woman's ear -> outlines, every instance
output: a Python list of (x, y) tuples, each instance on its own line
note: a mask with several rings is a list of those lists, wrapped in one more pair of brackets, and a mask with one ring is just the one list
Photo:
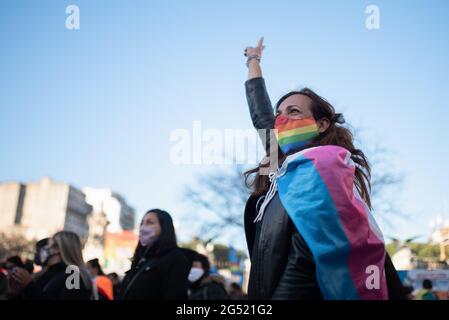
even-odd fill
[(329, 119), (325, 118), (322, 118), (317, 121), (317, 125), (319, 133), (323, 133), (324, 132), (329, 128), (330, 124), (330, 123)]

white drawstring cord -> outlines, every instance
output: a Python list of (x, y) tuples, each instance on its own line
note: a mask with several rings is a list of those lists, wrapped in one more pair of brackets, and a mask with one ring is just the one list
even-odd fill
[[(265, 209), (276, 193), (277, 191), (277, 173), (272, 171), (269, 175), (270, 185), (270, 187), (268, 191), (257, 215), (254, 221), (255, 222), (261, 221), (264, 213)], [(256, 207), (257, 209), (257, 205), (256, 203)]]
[(266, 196), (264, 195), (260, 197), (256, 203), (256, 212), (260, 211), (259, 210), (259, 203), (264, 200)]

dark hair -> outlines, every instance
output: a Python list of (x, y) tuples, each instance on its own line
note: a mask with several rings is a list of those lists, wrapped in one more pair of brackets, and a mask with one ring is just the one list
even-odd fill
[(198, 252), (193, 261), (196, 262), (196, 261), (200, 262), (204, 271), (204, 275), (208, 275), (210, 272), (210, 263), (208, 257), (202, 254), (199, 253)]
[(12, 264), (17, 267), (24, 268), (25, 266), (25, 265), (22, 259), (18, 256), (11, 256), (7, 258), (6, 261)]
[(236, 282), (232, 282), (231, 284), (231, 288), (235, 290), (241, 290), (241, 286), (237, 283)]
[[(328, 119), (330, 124), (326, 131), (321, 133), (308, 144), (304, 148), (327, 145), (334, 145), (342, 147), (348, 150), (351, 154), (351, 159), (356, 163), (355, 176), (355, 184), (357, 189), (368, 206), (371, 209), (370, 188), (371, 169), (366, 156), (360, 149), (356, 149), (353, 142), (353, 136), (350, 130), (342, 125), (345, 123), (343, 115), (335, 112), (334, 107), (326, 100), (307, 87), (299, 91), (292, 91), (284, 95), (277, 103), (275, 109), (277, 110), (282, 102), (289, 97), (296, 94), (304, 95), (308, 97), (312, 100), (311, 107), (311, 111), (315, 120)], [(259, 174), (259, 169), (269, 165), (261, 164), (256, 168), (245, 172), (245, 181), (247, 186), (253, 189), (252, 195), (260, 195), (267, 192), (270, 184), (268, 176)], [(282, 163), (286, 157), (278, 147), (279, 163)], [(256, 174), (252, 182), (248, 178), (254, 174)]]
[(94, 268), (98, 270), (98, 275), (105, 275), (99, 262), (99, 259), (97, 258), (93, 259), (92, 259), (88, 261), (87, 260), (87, 264), (90, 264), (92, 268)]
[(423, 288), (429, 290), (431, 290), (433, 286), (432, 281), (429, 279), (424, 279), (422, 285)]
[(117, 273), (116, 272), (112, 272), (112, 273), (107, 274), (107, 278), (108, 277), (116, 279), (119, 279), (119, 277)]
[(404, 285), (403, 288), (403, 292), (405, 295), (409, 295), (413, 293), (414, 290), (412, 286), (408, 285)]
[(42, 249), (48, 245), (49, 238), (45, 238), (40, 240), (35, 243), (35, 247), (34, 260), (34, 264), (42, 266), (47, 263), (42, 261), (41, 262), (40, 252)]
[(177, 247), (177, 241), (173, 221), (169, 213), (163, 210), (159, 209), (152, 209), (148, 210), (142, 218), (141, 223), (142, 225), (143, 220), (148, 213), (154, 213), (158, 217), (159, 223), (161, 227), (161, 231), (160, 235), (158, 239), (149, 250), (141, 245), (139, 241), (132, 259), (132, 268), (136, 266), (140, 260), (144, 255), (160, 255), (171, 249)]
[(37, 252), (48, 244), (49, 238), (46, 238), (42, 239), (36, 242), (35, 247), (35, 248)]
[(8, 291), (8, 278), (6, 274), (0, 270), (0, 296), (5, 295)]
[(31, 274), (33, 274), (34, 270), (34, 264), (32, 260), (28, 259), (26, 259), (24, 263), (24, 269), (28, 271)]
[(12, 264), (16, 267), (19, 267), (24, 269), (30, 273), (32, 274), (34, 270), (34, 266), (33, 261), (29, 259), (24, 260), (23, 261), (21, 257), (17, 256), (11, 256), (7, 258), (6, 261)]

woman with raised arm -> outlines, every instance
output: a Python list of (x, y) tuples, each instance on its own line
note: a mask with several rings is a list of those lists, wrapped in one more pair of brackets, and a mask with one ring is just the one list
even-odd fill
[(245, 84), (251, 119), (256, 129), (266, 129), (264, 141), (269, 162), (278, 161), (279, 167), (270, 168), (266, 175), (268, 164), (262, 164), (246, 173), (247, 180), (253, 191), (245, 209), (245, 231), (251, 259), (251, 266), (248, 293), (249, 299), (403, 299), (401, 283), (386, 252), (382, 235), (371, 214), (370, 187), (370, 167), (364, 153), (354, 147), (352, 133), (344, 125), (343, 115), (336, 112), (331, 104), (308, 88), (287, 93), (277, 102), (274, 113), (266, 88), (260, 65), (264, 47), (262, 37), (257, 46), (245, 48), (249, 78)]

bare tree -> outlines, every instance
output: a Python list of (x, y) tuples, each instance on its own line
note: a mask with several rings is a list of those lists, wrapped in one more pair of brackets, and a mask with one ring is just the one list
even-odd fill
[(197, 216), (201, 215), (209, 218), (202, 225), (200, 231), (201, 238), (206, 244), (212, 241), (222, 234), (223, 229), (228, 229), (241, 230), (243, 227), (243, 213), (246, 202), (249, 196), (249, 191), (245, 186), (243, 177), (244, 167), (237, 164), (229, 169), (222, 169), (199, 176), (194, 186), (191, 185), (187, 186), (184, 195), (186, 201), (192, 206), (192, 210), (196, 212), (193, 216)]
[(364, 149), (370, 163), (372, 172), (371, 181), (371, 197), (374, 215), (391, 228), (390, 216), (394, 216), (402, 218), (406, 218), (408, 216), (400, 210), (397, 206), (396, 200), (401, 192), (401, 187), (404, 180), (404, 173), (400, 171), (392, 165), (392, 158), (394, 155), (391, 151), (377, 144), (372, 144)]
[(18, 234), (12, 234), (0, 233), (0, 260), (6, 258), (6, 257), (15, 255), (31, 257), (34, 252), (34, 241), (30, 241)]

